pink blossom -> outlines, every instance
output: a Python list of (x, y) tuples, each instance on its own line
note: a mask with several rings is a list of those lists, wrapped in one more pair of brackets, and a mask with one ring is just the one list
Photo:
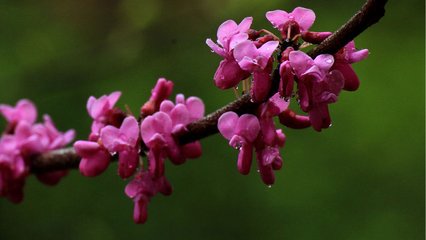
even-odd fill
[(211, 48), (213, 52), (224, 58), (220, 63), (218, 68), (214, 76), (215, 85), (221, 89), (227, 89), (236, 86), (242, 80), (250, 76), (250, 74), (240, 68), (235, 59), (232, 53), (235, 46), (244, 41), (248, 39), (248, 30), (249, 30), (253, 20), (251, 17), (247, 17), (238, 25), (232, 20), (228, 20), (223, 23), (218, 29), (217, 36), (217, 44), (210, 39), (206, 39), (206, 44)]
[[(315, 13), (311, 10), (306, 8), (300, 7), (296, 7), (292, 12), (288, 13), (282, 10), (278, 10), (270, 11), (266, 13), (266, 17), (271, 23), (271, 24), (281, 32), (284, 39), (290, 38), (300, 33), (308, 30), (313, 24), (316, 18)], [(291, 36), (287, 36), (288, 28), (291, 28)]]
[(164, 169), (164, 158), (169, 157), (172, 162), (176, 164), (181, 164), (188, 158), (195, 158), (201, 156), (201, 146), (198, 141), (180, 146), (175, 140), (172, 135), (181, 131), (186, 131), (185, 126), (191, 122), (201, 118), (204, 114), (204, 105), (200, 98), (195, 97), (191, 97), (185, 100), (184, 96), (182, 94), (178, 94), (176, 98), (176, 104), (168, 100), (162, 102), (160, 106), (160, 111), (144, 119), (141, 125), (141, 135), (144, 142), (150, 149), (148, 155), (149, 163), (149, 169), (151, 173), (157, 176), (163, 175)]
[(297, 129), (302, 129), (311, 126), (309, 116), (305, 116), (296, 114), (295, 112), (290, 109), (286, 109), (286, 110), (282, 112), (279, 116), (280, 123), (290, 128)]
[(125, 189), (126, 195), (134, 201), (134, 209), (133, 218), (136, 223), (144, 223), (147, 219), (147, 206), (153, 196), (159, 192), (166, 196), (172, 194), (172, 188), (170, 184), (164, 176), (157, 178), (148, 171), (141, 170), (135, 177), (132, 181), (128, 183)]
[(107, 150), (96, 142), (88, 141), (80, 141), (82, 140), (74, 142), (74, 148), (77, 154), (82, 158), (79, 165), (79, 169), (82, 175), (90, 177), (96, 176), (104, 172), (107, 168), (110, 162), (111, 156)]
[(336, 102), (339, 94), (344, 84), (344, 79), (341, 73), (336, 70), (329, 72), (334, 63), (334, 58), (328, 54), (322, 54), (318, 56), (313, 60), (306, 54), (300, 51), (294, 51), (290, 53), (289, 58), (290, 63), (295, 73), (299, 80), (298, 85), (300, 104), (302, 110), (309, 113), (310, 120), (312, 125), (315, 130), (319, 131), (323, 128), (328, 128), (331, 123), (328, 108), (328, 104)]
[(168, 80), (164, 78), (159, 78), (155, 86), (152, 90), (150, 99), (142, 106), (141, 111), (142, 116), (145, 117), (154, 113), (158, 111), (160, 106), (161, 102), (168, 98), (171, 94), (173, 89), (173, 82)]
[(14, 136), (10, 135), (4, 135), (0, 140), (0, 196), (8, 198), (11, 202), (18, 203), (23, 200), (23, 189), (26, 177), (28, 174), (28, 168), (19, 150), (19, 145)]
[(232, 112), (226, 112), (219, 118), (218, 123), (218, 128), (220, 132), (226, 139), (230, 140), (229, 145), (239, 150), (237, 166), (240, 173), (245, 175), (249, 173), (251, 165), (252, 160), (253, 148), (253, 142), (257, 137), (260, 130), (260, 126), (257, 117), (251, 114), (245, 114), (239, 117), (236, 113)]
[(264, 100), (267, 96), (269, 92), (271, 85), (271, 78), (270, 74), (272, 70), (272, 55), (279, 45), (279, 41), (270, 41), (263, 44), (259, 49), (255, 46), (254, 42), (250, 41), (244, 41), (236, 46), (234, 50), (234, 55), (236, 60), (241, 68), (242, 69), (248, 72), (253, 73), (253, 85), (251, 91), (252, 98), (255, 102), (259, 102)]
[(358, 89), (360, 84), (359, 80), (356, 74), (351, 65), (352, 64), (363, 60), (368, 57), (369, 53), (368, 49), (357, 50), (355, 47), (355, 42), (351, 41), (343, 48), (339, 52), (334, 55), (336, 60), (335, 65), (334, 63), (333, 69), (338, 70), (342, 73), (345, 81), (344, 85), (344, 89), (350, 91), (354, 91)]
[(114, 106), (118, 100), (121, 95), (121, 92), (117, 91), (108, 95), (104, 95), (97, 99), (93, 96), (89, 97), (87, 104), (87, 110), (92, 119), (94, 120), (91, 128), (92, 134), (91, 138), (95, 140), (99, 137), (100, 130), (107, 125), (120, 125), (124, 117), (122, 117), (114, 111)]
[(29, 122), (27, 123), (32, 124), (36, 121), (37, 115), (37, 111), (35, 105), (30, 101), (26, 99), (23, 99), (18, 101), (15, 107), (8, 105), (4, 104), (0, 104), (0, 112), (5, 118), (9, 124), (9, 127), (13, 129), (16, 125), (17, 124), (22, 121)]
[(121, 178), (127, 178), (131, 176), (135, 171), (138, 165), (139, 159), (139, 146), (138, 142), (139, 134), (139, 128), (137, 120), (132, 116), (128, 116), (130, 117), (125, 118), (120, 128), (119, 129), (113, 126), (108, 126), (104, 127), (101, 131), (100, 138), (104, 147), (111, 153), (118, 153), (119, 157), (119, 165), (118, 172)]

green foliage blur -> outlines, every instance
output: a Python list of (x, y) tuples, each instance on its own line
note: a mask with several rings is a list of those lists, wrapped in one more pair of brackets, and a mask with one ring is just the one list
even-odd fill
[[(264, 186), (254, 168), (249, 176), (241, 176), (236, 169), (237, 152), (227, 145), (227, 141), (217, 135), (202, 141), (204, 156), (180, 166), (167, 165), (167, 175), (175, 190), (171, 197), (158, 196), (152, 199), (146, 225), (135, 225), (132, 220), (133, 202), (123, 194), (125, 183), (116, 175), (116, 164), (112, 164), (106, 173), (96, 178), (84, 178), (75, 169), (55, 187), (45, 187), (31, 176), (26, 184), (24, 203), (16, 205), (0, 198), (0, 239), (181, 239), (424, 239), (425, 185), (424, 66), (424, 0), (389, 1), (385, 17), (376, 25), (357, 38), (357, 47), (370, 49), (369, 59), (354, 65), (362, 82), (358, 92), (343, 92), (338, 103), (331, 106), (333, 127), (320, 133), (311, 130), (284, 130), (288, 141), (282, 152), (285, 163), (283, 170), (276, 173), (277, 183), (271, 188)], [(135, 113), (148, 97), (157, 78), (163, 76), (175, 81), (175, 93), (201, 96), (209, 113), (235, 98), (232, 91), (220, 91), (212, 84), (212, 78), (220, 58), (211, 53), (204, 40), (209, 37), (215, 39), (217, 27), (226, 19), (239, 20), (246, 16), (254, 16), (254, 28), (272, 28), (264, 17), (265, 11), (277, 9), (291, 10), (298, 5), (313, 9), (318, 16), (312, 30), (334, 31), (358, 10), (364, 1), (344, 1), (272, 0), (264, 1), (230, 0), (181, 1), (165, 0), (48, 0), (32, 1), (1, 0), (0, 5), (0, 102), (14, 105), (19, 98), (28, 98), (36, 102), (40, 114), (49, 112), (60, 130), (75, 128), (80, 139), (85, 139), (89, 131), (90, 121), (85, 108), (87, 98), (121, 90), (123, 94), (118, 106), (128, 104)]]

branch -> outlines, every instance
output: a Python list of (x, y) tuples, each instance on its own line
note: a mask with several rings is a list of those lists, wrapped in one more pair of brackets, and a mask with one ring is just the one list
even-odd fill
[[(334, 54), (366, 29), (380, 20), (384, 15), (385, 11), (384, 6), (388, 0), (368, 0), (361, 9), (347, 22), (339, 29), (308, 53), (313, 58), (323, 53)], [(219, 117), (224, 113), (228, 111), (233, 111), (240, 115), (246, 113), (253, 113), (260, 103), (253, 103), (249, 94), (245, 94), (240, 98), (230, 103), (205, 117), (186, 126), (187, 131), (181, 132), (174, 136), (179, 143), (183, 144), (195, 141), (209, 136), (218, 133), (217, 124)], [(57, 170), (61, 170), (73, 168), (77, 168), (81, 159), (72, 148), (66, 148), (49, 152), (36, 157), (31, 164), (31, 171), (34, 173), (40, 173)], [(276, 69), (272, 77), (273, 87), (270, 94), (277, 92), (279, 77), (278, 71)]]

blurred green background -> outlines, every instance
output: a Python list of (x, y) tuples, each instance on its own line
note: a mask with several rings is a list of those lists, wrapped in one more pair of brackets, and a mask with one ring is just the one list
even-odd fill
[[(169, 239), (423, 239), (425, 222), (424, 141), (424, 66), (424, 1), (389, 1), (385, 17), (376, 25), (357, 38), (357, 47), (370, 49), (371, 54), (367, 60), (354, 65), (363, 84), (357, 92), (343, 92), (338, 103), (331, 106), (333, 127), (320, 133), (311, 130), (284, 130), (288, 138), (282, 153), (285, 160), (284, 169), (276, 173), (277, 183), (270, 189), (263, 184), (255, 170), (248, 176), (239, 175), (236, 169), (237, 152), (229, 147), (223, 138), (216, 136), (203, 140), (204, 156), (178, 167), (168, 164), (167, 174), (175, 189), (171, 197), (155, 196), (149, 207), (149, 219), (145, 225), (135, 225), (132, 220), (132, 202), (123, 193), (125, 183), (116, 174), (116, 163), (99, 178), (84, 178), (75, 169), (56, 187), (47, 187), (30, 177), (25, 188), (25, 201), (17, 206), (0, 198), (0, 239), (118, 239), (122, 238)], [(29, 1), (1, 0), (0, 5), (0, 102), (14, 104), (20, 98), (31, 98), (37, 105), (40, 113), (50, 113), (60, 130), (75, 128), (80, 139), (87, 137), (90, 121), (84, 106), (89, 95), (99, 96), (118, 89), (124, 92), (118, 106), (129, 104), (135, 112), (149, 96), (149, 92), (158, 77), (163, 76), (176, 81), (175, 93), (201, 96), (205, 102), (208, 113), (234, 99), (232, 91), (220, 92), (211, 82), (219, 60), (204, 43), (207, 36), (216, 39), (216, 28), (226, 19), (240, 20), (246, 16), (254, 16), (254, 28), (272, 28), (263, 16), (266, 11), (280, 8), (290, 10), (299, 5), (314, 9), (318, 19), (311, 30), (334, 31), (360, 8), (364, 1), (313, 1), (279, 0), (259, 1), (237, 0), (180, 1), (166, 0), (95, 0)]]

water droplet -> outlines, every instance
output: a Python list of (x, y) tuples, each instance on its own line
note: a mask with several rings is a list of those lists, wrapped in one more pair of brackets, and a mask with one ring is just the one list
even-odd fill
[(251, 97), (250, 102), (254, 103), (254, 101)]
[(260, 170), (259, 169), (256, 170), (259, 174)]
[(210, 51), (213, 53), (216, 51), (212, 50)]
[(266, 186), (270, 189), (271, 187), (272, 189), (272, 185), (271, 185)]
[(234, 88), (237, 90), (240, 88), (237, 86)]
[(329, 127), (332, 127), (332, 123), (330, 123)]
[(326, 60), (326, 63), (330, 64), (334, 61), (333, 60), (329, 58), (329, 59)]
[(291, 99), (289, 97), (285, 97), (284, 100), (286, 102), (287, 102)]

